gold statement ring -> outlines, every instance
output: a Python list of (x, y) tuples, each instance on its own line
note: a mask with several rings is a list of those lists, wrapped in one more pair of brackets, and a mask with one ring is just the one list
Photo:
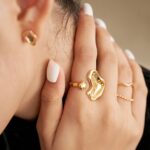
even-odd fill
[(87, 89), (89, 86), (88, 92), (87, 90), (87, 95), (90, 99), (91, 101), (95, 101), (99, 99), (102, 95), (104, 91), (105, 87), (105, 82), (103, 78), (101, 77), (97, 71), (93, 69), (93, 70), (90, 71), (87, 76), (88, 83), (84, 81), (80, 82), (70, 82), (70, 86), (72, 87), (79, 88), (81, 90)]

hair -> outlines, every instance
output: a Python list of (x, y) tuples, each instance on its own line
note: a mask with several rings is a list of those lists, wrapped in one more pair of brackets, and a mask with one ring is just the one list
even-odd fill
[(56, 0), (56, 4), (57, 2), (62, 8), (68, 16), (72, 16), (76, 19), (74, 20), (77, 20), (79, 14), (80, 8), (80, 6), (81, 0)]

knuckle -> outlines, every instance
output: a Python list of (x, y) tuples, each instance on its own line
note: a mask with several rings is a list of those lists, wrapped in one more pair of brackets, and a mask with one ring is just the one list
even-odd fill
[(146, 85), (141, 83), (142, 84), (139, 83), (138, 87), (137, 87), (142, 94), (147, 96), (148, 94), (148, 89)]
[[(81, 126), (86, 124), (87, 123), (89, 119), (88, 118), (90, 117), (88, 113), (88, 116), (86, 112), (82, 110), (83, 111), (78, 112), (77, 118), (76, 119), (79, 125), (81, 125)], [(86, 114), (86, 115), (85, 116), (85, 114)]]
[(90, 28), (91, 29), (95, 30), (95, 23), (93, 17), (91, 17), (83, 15), (83, 16), (79, 18), (79, 23), (81, 24), (78, 24), (82, 26), (82, 30), (85, 29), (83, 30), (89, 29), (87, 31), (88, 33)]
[(117, 64), (117, 57), (116, 53), (112, 50), (107, 50), (104, 52), (103, 53), (101, 58), (103, 62), (109, 62), (111, 64)]
[[(86, 33), (90, 33), (89, 28), (90, 27), (92, 32), (93, 30), (94, 32), (95, 26), (93, 19), (94, 18), (84, 18), (82, 24), (83, 22), (82, 27), (83, 25), (83, 30), (84, 28)], [(86, 30), (87, 29), (89, 30)]]
[[(129, 121), (127, 122), (129, 123), (125, 123), (126, 125), (126, 131), (125, 129), (126, 133), (125, 131), (126, 135), (126, 136), (130, 137), (131, 140), (140, 140), (141, 136), (142, 137), (144, 129), (144, 124), (140, 124), (136, 121), (134, 120), (133, 122)], [(131, 118), (130, 119), (131, 121)]]
[(85, 129), (89, 127), (90, 126), (96, 125), (97, 121), (96, 117), (94, 116), (97, 116), (93, 114), (95, 113), (88, 112), (90, 111), (86, 108), (83, 109), (82, 107), (82, 109), (77, 112), (79, 113), (77, 113), (75, 118), (77, 119), (75, 119), (77, 124), (78, 124), (78, 127), (79, 125), (81, 129)]
[(76, 58), (79, 60), (84, 61), (95, 60), (97, 56), (95, 55), (97, 55), (96, 52), (96, 47), (92, 46), (81, 46), (76, 49), (78, 49), (78, 53), (76, 53)]
[(134, 89), (135, 87), (135, 90), (145, 95), (149, 94), (148, 93), (148, 89), (146, 85), (142, 82), (138, 82), (137, 84), (136, 82)]
[(116, 111), (109, 111), (104, 114), (108, 114), (106, 115), (105, 115), (104, 119), (103, 117), (104, 123), (104, 125), (108, 127), (108, 128), (119, 129), (121, 127), (121, 123), (119, 119), (117, 118), (119, 118), (117, 114), (117, 113), (114, 112)]
[(129, 65), (125, 63), (123, 63), (119, 65), (119, 70), (122, 75), (127, 77), (131, 77), (132, 75), (132, 71)]
[(56, 96), (52, 95), (51, 95), (45, 92), (43, 92), (41, 98), (42, 96), (42, 102), (44, 103), (48, 103), (46, 104), (51, 103), (55, 103), (59, 102), (60, 97), (58, 96), (60, 95), (54, 95)]

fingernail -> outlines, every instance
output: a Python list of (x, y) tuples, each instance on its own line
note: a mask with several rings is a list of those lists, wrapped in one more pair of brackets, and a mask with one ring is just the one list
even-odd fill
[(134, 55), (131, 51), (132, 50), (127, 49), (126, 48), (125, 53), (129, 59), (134, 60), (135, 60), (135, 56)]
[(93, 11), (92, 6), (88, 3), (84, 3), (83, 6), (83, 10), (86, 15), (93, 16)]
[(97, 18), (98, 19), (95, 19), (96, 24), (102, 28), (107, 29), (106, 23), (101, 19)]
[(111, 42), (115, 42), (115, 40), (111, 35), (110, 40)]
[(59, 65), (52, 60), (50, 60), (48, 65), (47, 72), (47, 79), (49, 82), (56, 83), (59, 75), (60, 69)]

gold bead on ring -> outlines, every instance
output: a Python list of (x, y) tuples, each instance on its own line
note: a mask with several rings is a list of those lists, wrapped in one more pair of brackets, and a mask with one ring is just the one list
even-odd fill
[(76, 82), (70, 82), (70, 86), (78, 88), (82, 90), (87, 89), (87, 83), (85, 82), (78, 82), (80, 83)]
[(129, 102), (133, 102), (134, 100), (135, 99), (124, 97), (126, 96), (118, 95), (117, 96), (117, 97)]

